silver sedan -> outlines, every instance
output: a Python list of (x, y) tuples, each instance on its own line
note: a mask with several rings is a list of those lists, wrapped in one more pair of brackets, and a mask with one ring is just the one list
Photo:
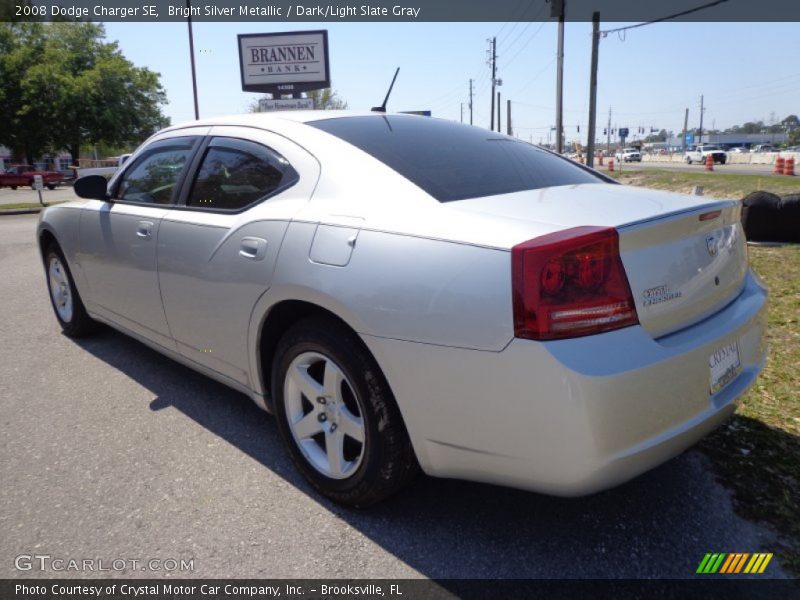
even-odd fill
[(623, 482), (683, 451), (726, 419), (764, 366), (765, 290), (749, 270), (738, 203), (622, 186), (592, 170), (514, 138), (442, 120), (409, 115), (310, 112), (218, 118), (164, 129), (143, 144), (109, 182), (90, 175), (75, 182), (80, 200), (43, 210), (37, 232), (55, 315), (67, 336), (85, 336), (102, 322), (239, 391), (276, 416), (280, 432), (297, 467), (319, 492), (346, 505), (367, 506), (393, 493), (417, 473), (495, 483), (559, 495), (586, 494)]

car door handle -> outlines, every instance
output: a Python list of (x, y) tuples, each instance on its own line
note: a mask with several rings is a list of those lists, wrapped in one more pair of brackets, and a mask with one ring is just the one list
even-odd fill
[(139, 237), (146, 238), (148, 239), (152, 237), (153, 222), (147, 221), (139, 221), (137, 224), (136, 235)]
[(253, 260), (260, 260), (264, 258), (266, 254), (267, 245), (267, 241), (264, 239), (256, 237), (246, 237), (241, 239), (239, 254), (241, 257)]

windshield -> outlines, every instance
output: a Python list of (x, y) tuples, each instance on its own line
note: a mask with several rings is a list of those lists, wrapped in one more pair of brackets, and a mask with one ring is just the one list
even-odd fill
[(587, 183), (606, 183), (605, 179), (591, 171), (541, 148), (513, 138), (479, 128), (433, 118), (407, 115), (341, 117), (314, 121), (307, 124), (331, 134), (357, 147), (387, 165), (441, 202), (445, 202), (564, 185)]

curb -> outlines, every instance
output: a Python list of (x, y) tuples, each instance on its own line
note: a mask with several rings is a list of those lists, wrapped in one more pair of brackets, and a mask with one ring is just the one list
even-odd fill
[(36, 214), (40, 212), (44, 207), (27, 208), (19, 209), (13, 209), (3, 210), (0, 206), (0, 216), (5, 215), (15, 215)]

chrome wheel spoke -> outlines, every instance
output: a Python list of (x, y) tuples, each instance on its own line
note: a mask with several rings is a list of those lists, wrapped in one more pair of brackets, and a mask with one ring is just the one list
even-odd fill
[(297, 436), (301, 441), (310, 437), (322, 431), (322, 424), (319, 419), (319, 413), (312, 410), (292, 425)]
[(331, 361), (326, 361), (325, 365), (324, 380), (324, 384), (323, 386), (325, 394), (330, 398), (334, 399), (338, 402), (341, 401), (341, 385), (344, 380), (344, 376), (340, 369)]
[(364, 441), (364, 423), (362, 418), (356, 416), (349, 411), (346, 406), (342, 405), (338, 417), (338, 421), (339, 431), (356, 441), (363, 443)]
[(344, 434), (338, 429), (332, 432), (328, 430), (325, 437), (327, 458), (330, 471), (333, 477), (342, 477), (348, 464), (344, 457)]
[(324, 391), (322, 386), (312, 378), (308, 372), (308, 365), (300, 364), (291, 370), (290, 377), (292, 382), (302, 394), (306, 397), (309, 402), (315, 403), (317, 398), (324, 395)]

